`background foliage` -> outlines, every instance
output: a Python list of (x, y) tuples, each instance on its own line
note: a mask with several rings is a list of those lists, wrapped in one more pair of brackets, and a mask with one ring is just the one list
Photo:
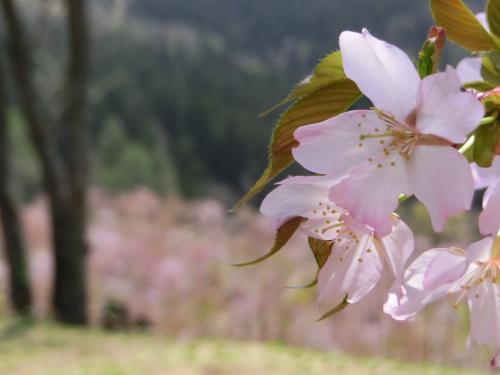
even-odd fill
[[(308, 75), (320, 58), (338, 47), (338, 34), (345, 29), (358, 30), (365, 25), (376, 36), (397, 44), (415, 58), (432, 22), (429, 9), (421, 3), (401, 0), (382, 0), (378, 2), (317, 0), (308, 2), (306, 8), (302, 0), (189, 0), (93, 0), (91, 24), (93, 47), (93, 65), (90, 91), (94, 176), (94, 182), (112, 191), (120, 192), (139, 185), (145, 185), (162, 194), (177, 192), (189, 197), (215, 195), (231, 205), (257, 179), (266, 164), (266, 148), (276, 114), (260, 119), (256, 115), (283, 97), (293, 83)], [(57, 1), (36, 2), (24, 0), (26, 14), (31, 17), (32, 30), (36, 35), (36, 43), (41, 45), (37, 62), (43, 73), (38, 77), (46, 93), (47, 106), (51, 106), (61, 93), (56, 90), (60, 72), (55, 70), (64, 49), (64, 35), (60, 9)], [(25, 167), (18, 177), (18, 183), (25, 197), (33, 196), (36, 189), (36, 165), (29, 160), (28, 142), (18, 139), (20, 159)], [(464, 51), (448, 43), (443, 60), (455, 64)], [(483, 1), (476, 0), (467, 2), (475, 11), (481, 10)]]

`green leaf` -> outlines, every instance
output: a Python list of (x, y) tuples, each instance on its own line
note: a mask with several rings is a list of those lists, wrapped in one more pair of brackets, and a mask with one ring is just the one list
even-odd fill
[(290, 219), (281, 225), (278, 229), (276, 233), (275, 240), (273, 246), (270, 251), (263, 256), (256, 259), (252, 261), (241, 263), (231, 265), (239, 267), (245, 266), (252, 265), (260, 262), (270, 257), (278, 252), (288, 241), (296, 231), (302, 222), (303, 222), (304, 218), (300, 217), (295, 217)]
[(490, 124), (481, 125), (474, 133), (475, 138), (473, 148), (473, 159), (478, 166), (486, 168), (490, 167), (495, 156), (495, 151), (497, 143), (499, 139), (500, 132), (500, 128), (499, 123), (495, 122)]
[(348, 296), (346, 295), (342, 302), (324, 314), (317, 320), (318, 322), (330, 317), (346, 308), (349, 304), (347, 301)]
[(431, 10), (436, 24), (444, 28), (449, 39), (461, 45), (471, 51), (489, 51), (497, 48), (495, 41), (476, 18), (470, 9), (460, 0), (431, 0)]
[(348, 79), (341, 79), (332, 82), (305, 96), (297, 100), (284, 112), (276, 123), (269, 148), (268, 166), (259, 179), (254, 185), (240, 200), (233, 209), (236, 209), (242, 206), (255, 195), (259, 193), (266, 184), (282, 172), (293, 163), (292, 148), (298, 145), (293, 136), (294, 131), (301, 126), (316, 123), (335, 116), (343, 112), (361, 97), (361, 93), (354, 82)]
[(433, 26), (429, 31), (427, 39), (424, 43), (420, 52), (419, 52), (417, 64), (417, 69), (421, 78), (423, 78), (436, 72), (437, 71), (443, 48), (445, 44), (446, 38), (444, 28)]
[(496, 0), (488, 0), (487, 4), (486, 9), (487, 20), (491, 31), (496, 37), (500, 37), (500, 1)]
[(259, 115), (261, 117), (268, 115), (271, 112), (279, 107), (292, 101), (296, 100), (322, 88), (330, 84), (334, 81), (347, 78), (343, 70), (340, 50), (331, 53), (321, 60), (315, 68), (313, 73), (298, 83), (296, 85), (289, 94), (289, 95), (274, 106)]
[(500, 85), (500, 53), (496, 51), (493, 51), (484, 56), (482, 60), (481, 74), (484, 80), (496, 86)]

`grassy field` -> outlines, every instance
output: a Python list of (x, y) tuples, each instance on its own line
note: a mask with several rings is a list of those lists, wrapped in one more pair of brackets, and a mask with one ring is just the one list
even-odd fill
[(341, 354), (325, 353), (287, 347), (275, 344), (247, 343), (210, 340), (201, 340), (188, 343), (179, 343), (157, 336), (139, 333), (110, 333), (94, 330), (66, 328), (51, 324), (30, 325), (12, 323), (2, 326), (0, 333), (0, 375), (139, 375), (143, 374), (208, 375), (228, 374), (235, 375), (306, 375), (324, 374), (363, 375), (414, 375), (430, 374), (443, 375), (473, 375), (482, 373), (478, 371), (452, 369), (420, 364), (405, 364), (398, 362), (379, 359), (360, 359)]

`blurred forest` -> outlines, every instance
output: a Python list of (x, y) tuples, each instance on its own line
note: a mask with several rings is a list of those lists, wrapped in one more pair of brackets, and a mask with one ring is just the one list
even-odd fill
[[(277, 113), (262, 119), (256, 116), (285, 95), (294, 83), (306, 76), (320, 58), (338, 47), (338, 34), (345, 29), (358, 30), (366, 26), (374, 35), (397, 44), (414, 58), (432, 23), (430, 12), (425, 1), (385, 0), (376, 1), (292, 0), (91, 0), (89, 6), (92, 69), (89, 86), (91, 133), (91, 182), (113, 192), (122, 192), (138, 186), (147, 186), (162, 195), (174, 193), (187, 197), (214, 196), (230, 205), (257, 179), (266, 163), (266, 148)], [(61, 62), (65, 52), (64, 12), (60, 0), (21, 0), (23, 15), (29, 22), (30, 31), (34, 36), (38, 82), (43, 88), (43, 106), (54, 108), (60, 99)], [(40, 190), (39, 173), (30, 145), (22, 126), (11, 126), (15, 147), (14, 168), (16, 190), (24, 201), (33, 198)], [(444, 62), (455, 64), (464, 53), (458, 48), (447, 44)], [(22, 122), (14, 102), (8, 111), (12, 122)], [(467, 1), (474, 11), (481, 11), (483, 0)]]

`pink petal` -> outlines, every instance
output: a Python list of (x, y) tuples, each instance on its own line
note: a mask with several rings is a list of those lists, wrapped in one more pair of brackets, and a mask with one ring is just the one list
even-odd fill
[(342, 55), (344, 70), (347, 76), (355, 82), (363, 93), (370, 99), (375, 106), (403, 121), (416, 106), (416, 94), (420, 79), (412, 62), (404, 52), (395, 46), (374, 37), (364, 28), (362, 34), (348, 31), (341, 33), (339, 42)]
[(367, 110), (357, 110), (346, 112), (317, 124), (300, 127), (293, 134), (300, 144), (292, 150), (294, 158), (304, 167), (315, 173), (341, 175), (345, 173), (352, 167), (367, 159), (372, 155), (382, 152), (384, 146), (379, 143), (377, 139), (359, 140), (362, 134), (379, 132), (387, 126), (379, 118), (375, 112)]
[(425, 290), (431, 291), (442, 285), (454, 282), (464, 275), (468, 267), (466, 259), (462, 254), (458, 254), (452, 250), (447, 249), (447, 250), (442, 251), (437, 255), (433, 259), (428, 266), (424, 274), (423, 285)]
[[(329, 188), (340, 180), (330, 178), (327, 176), (294, 176), (286, 179), (278, 183), (278, 187), (269, 193), (261, 204), (261, 212), (265, 215), (274, 218), (276, 228), (291, 218), (300, 216), (308, 219), (301, 224), (301, 228), (308, 236), (312, 236), (324, 240), (332, 240), (336, 235), (335, 230), (321, 230), (337, 223), (344, 213), (344, 210), (334, 205), (328, 198)], [(337, 212), (334, 215), (330, 210), (326, 216), (325, 208), (329, 206)], [(329, 224), (325, 223), (328, 220)]]
[(400, 218), (393, 217), (392, 219), (394, 227), (391, 233), (380, 240), (383, 245), (381, 247), (381, 251), (387, 264), (394, 275), (396, 283), (402, 284), (404, 275), (405, 267), (407, 262), (414, 250), (414, 238), (411, 230)]
[[(347, 293), (349, 303), (355, 303), (361, 299), (372, 290), (380, 278), (383, 266), (382, 260), (374, 248), (369, 235), (358, 235), (359, 241), (358, 245), (353, 240), (348, 240), (335, 248), (320, 272), (318, 278), (319, 293), (318, 302), (327, 301), (329, 305), (335, 305), (341, 302)], [(346, 249), (347, 245), (351, 248)], [(370, 248), (370, 252), (366, 251)]]
[(323, 186), (310, 184), (282, 184), (270, 192), (264, 199), (260, 208), (261, 213), (272, 218), (280, 224), (291, 218), (299, 216), (305, 217), (308, 212), (321, 201), (327, 200), (328, 192), (328, 188)]
[(335, 178), (331, 176), (317, 175), (311, 175), (307, 176), (290, 176), (283, 180), (276, 183), (276, 185), (312, 185), (327, 188), (327, 189), (334, 185), (339, 183), (342, 178)]
[(474, 163), (471, 164), (472, 175), (473, 175), (475, 185), (475, 189), (480, 189), (484, 188), (493, 183), (497, 180), (500, 180), (500, 156), (495, 156), (492, 163), (491, 167), (487, 168), (483, 168), (478, 166)]
[(458, 64), (456, 68), (457, 73), (462, 84), (463, 83), (478, 81), (483, 81), (481, 74), (482, 57), (464, 57)]
[(490, 257), (491, 248), (493, 243), (493, 237), (486, 237), (482, 239), (471, 244), (466, 248), (465, 253), (467, 264), (471, 265), (469, 264), (479, 261), (487, 261)]
[(410, 265), (405, 273), (403, 292), (401, 292), (401, 287), (395, 281), (384, 307), (384, 312), (397, 320), (404, 320), (411, 319), (428, 304), (444, 296), (448, 293), (448, 285), (444, 285), (431, 291), (425, 290), (423, 283), (425, 271), (434, 258), (441, 252), (447, 250), (442, 248), (436, 248), (425, 252), (421, 255)]
[(476, 289), (477, 294), (472, 294), (469, 298), (470, 320), (470, 329), (469, 342), (481, 345), (488, 345), (492, 347), (497, 351), (500, 349), (500, 296), (499, 298), (500, 289), (499, 285), (488, 280)]
[(379, 237), (383, 237), (392, 231), (391, 215), (398, 205), (398, 198), (400, 193), (404, 193), (408, 191), (406, 168), (406, 160), (398, 154), (391, 155), (361, 166), (353, 170), (349, 176), (337, 185), (333, 186), (330, 191), (330, 199), (336, 202), (339, 206), (343, 207), (357, 220), (373, 228)]
[(410, 160), (408, 174), (410, 182), (416, 196), (426, 207), (430, 214), (433, 226), (436, 231), (441, 231), (446, 220), (453, 215), (470, 208), (474, 190), (474, 186), (470, 167), (464, 156), (451, 146), (417, 146)]
[(485, 193), (483, 197), (483, 210), (479, 216), (479, 226), (481, 234), (486, 235), (490, 234), (492, 235), (496, 235), (500, 228), (500, 179), (497, 179), (494, 183), (489, 186)]
[(418, 97), (416, 126), (419, 131), (423, 133), (432, 134), (442, 137), (454, 143), (460, 144), (465, 142), (469, 133), (477, 127), (484, 114), (484, 109), (473, 93), (461, 91), (461, 82), (456, 72), (452, 67), (448, 66), (445, 72), (433, 74), (423, 79), (418, 90)]

